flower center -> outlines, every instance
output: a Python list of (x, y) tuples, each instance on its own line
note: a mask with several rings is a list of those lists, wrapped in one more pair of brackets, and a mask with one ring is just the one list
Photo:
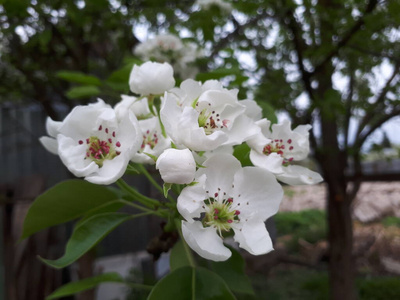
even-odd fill
[(233, 225), (241, 220), (239, 219), (240, 211), (233, 207), (233, 198), (224, 197), (219, 197), (219, 193), (215, 193), (214, 196), (204, 200), (205, 205), (203, 207), (205, 210), (205, 215), (202, 221), (204, 227), (213, 227), (217, 229), (222, 238), (222, 232), (229, 232)]
[(156, 146), (158, 142), (158, 138), (157, 131), (151, 132), (149, 131), (151, 130), (147, 130), (145, 134), (143, 134), (143, 141), (141, 147), (141, 151), (143, 151), (144, 150), (146, 145), (150, 147), (150, 149), (152, 149)]
[(197, 102), (195, 106), (196, 110), (200, 112), (198, 119), (198, 123), (200, 127), (203, 127), (206, 134), (207, 135), (211, 135), (214, 131), (224, 129), (222, 128), (227, 128), (227, 124), (229, 123), (229, 120), (225, 119), (221, 119), (220, 114), (214, 110), (211, 110), (211, 105), (210, 103), (202, 102), (201, 103)]
[[(105, 127), (104, 132), (110, 136), (103, 140), (96, 136), (91, 136), (88, 138), (86, 140), (87, 147), (85, 159), (90, 159), (96, 163), (100, 167), (102, 167), (105, 160), (111, 160), (121, 153), (115, 149), (121, 147), (121, 143), (115, 140), (115, 132), (109, 133), (109, 129)], [(84, 143), (83, 139), (78, 141), (80, 145)], [(98, 131), (102, 131), (102, 126), (100, 126)]]
[(272, 153), (276, 153), (282, 157), (284, 159), (282, 163), (284, 166), (288, 166), (293, 160), (293, 157), (287, 157), (290, 156), (290, 152), (295, 148), (291, 145), (292, 141), (293, 140), (289, 139), (285, 142), (281, 139), (275, 139), (275, 140), (263, 147), (263, 152), (265, 155), (269, 155)]

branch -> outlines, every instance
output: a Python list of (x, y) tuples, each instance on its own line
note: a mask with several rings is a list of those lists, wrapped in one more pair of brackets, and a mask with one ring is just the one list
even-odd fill
[(362, 53), (371, 55), (375, 57), (384, 58), (391, 60), (396, 63), (400, 63), (400, 57), (396, 57), (392, 55), (387, 54), (373, 51), (368, 49), (364, 49), (356, 45), (350, 44), (349, 47), (350, 48), (354, 50), (358, 51)]
[(325, 65), (327, 63), (335, 56), (337, 55), (341, 48), (343, 48), (360, 29), (365, 22), (365, 16), (366, 16), (372, 12), (375, 8), (377, 6), (378, 2), (377, 0), (370, 0), (368, 3), (364, 13), (362, 17), (359, 18), (349, 30), (342, 38), (337, 44), (335, 48), (330, 52), (320, 64), (316, 66), (312, 74), (315, 74), (319, 72)]
[(384, 114), (378, 118), (377, 119), (364, 134), (360, 133), (362, 134), (357, 135), (354, 145), (355, 149), (360, 149), (363, 145), (365, 141), (374, 131), (380, 127), (386, 122), (394, 117), (399, 116), (400, 116), (400, 106), (393, 108), (392, 112), (388, 114)]
[(212, 53), (210, 54), (210, 58), (214, 58), (219, 52), (221, 50), (227, 45), (229, 44), (231, 39), (237, 37), (242, 33), (243, 29), (251, 25), (255, 25), (260, 20), (264, 17), (269, 16), (269, 15), (265, 13), (265, 12), (261, 14), (257, 14), (257, 16), (253, 18), (246, 23), (242, 25), (237, 21), (233, 15), (232, 16), (232, 21), (234, 25), (235, 29), (224, 38), (219, 40), (219, 42), (214, 45)]
[(366, 114), (358, 127), (357, 134), (358, 137), (372, 119), (375, 115), (373, 112), (377, 111), (378, 108), (386, 98), (386, 96), (390, 88), (393, 81), (396, 77), (397, 76), (400, 69), (400, 62), (398, 62), (395, 66), (393, 70), (392, 75), (389, 77), (384, 86), (378, 95), (375, 101), (371, 106), (371, 112), (373, 113)]

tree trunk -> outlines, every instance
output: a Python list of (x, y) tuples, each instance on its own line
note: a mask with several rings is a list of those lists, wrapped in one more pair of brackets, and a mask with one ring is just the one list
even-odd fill
[(338, 300), (345, 300), (356, 299), (355, 284), (355, 270), (354, 261), (352, 257), (352, 252), (353, 236), (350, 202), (348, 198), (345, 194), (345, 189), (341, 186), (337, 186), (328, 182), (328, 223), (329, 231), (328, 235), (329, 247), (329, 274), (331, 294), (331, 299)]

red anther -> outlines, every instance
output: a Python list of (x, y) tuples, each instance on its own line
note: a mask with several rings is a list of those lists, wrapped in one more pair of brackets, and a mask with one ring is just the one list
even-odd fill
[(146, 134), (149, 134), (151, 132), (148, 130), (147, 129)]
[(90, 141), (88, 137), (86, 140), (87, 145), (88, 144), (89, 144)]
[(102, 129), (102, 125), (100, 125), (98, 129), (100, 132)]
[(228, 198), (227, 201), (228, 203), (232, 203), (233, 202), (233, 198)]
[(240, 214), (240, 211), (239, 210), (235, 210), (235, 213), (233, 214), (238, 215)]
[(214, 211), (215, 214), (218, 214), (219, 212), (219, 210), (215, 208)]
[(112, 136), (115, 137), (115, 132), (114, 133), (113, 131)]
[(281, 147), (281, 149), (285, 149), (285, 145), (281, 145), (280, 149)]
[(112, 139), (110, 137), (108, 140), (109, 143), (112, 143)]
[(280, 149), (277, 153), (277, 154), (282, 155), (283, 155), (283, 153)]
[(233, 221), (229, 219), (230, 220), (227, 220), (228, 223), (232, 223)]
[(82, 140), (78, 140), (80, 141), (78, 142), (80, 145), (84, 143), (83, 142)]
[(291, 141), (293, 140), (289, 139), (288, 138), (287, 143), (291, 144), (293, 142)]
[(291, 146), (290, 145), (289, 150), (293, 150), (294, 148), (295, 147)]
[(116, 155), (120, 155), (121, 152), (120, 151), (116, 151)]
[(216, 193), (215, 192), (214, 197), (218, 197), (218, 193)]
[(293, 161), (293, 157), (292, 157), (288, 159), (289, 161), (289, 162)]
[(120, 147), (121, 145), (122, 144), (118, 141), (116, 144), (117, 147)]
[(106, 128), (105, 131), (108, 135), (108, 128)]

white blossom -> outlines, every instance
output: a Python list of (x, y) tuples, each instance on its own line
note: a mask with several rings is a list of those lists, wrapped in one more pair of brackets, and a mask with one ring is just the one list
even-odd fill
[(133, 153), (139, 149), (141, 141), (141, 136), (138, 122), (134, 115), (130, 112), (122, 119), (118, 120), (114, 110), (109, 106), (104, 104), (100, 99), (96, 105), (76, 106), (57, 128), (56, 142), (57, 144), (57, 152), (65, 166), (77, 177), (83, 177), (88, 181), (97, 184), (111, 184), (121, 177), (124, 173), (131, 157)]
[(223, 245), (223, 238), (226, 233), (233, 231), (235, 241), (239, 243), (240, 247), (255, 255), (265, 254), (273, 249), (271, 240), (265, 226), (264, 222), (278, 211), (283, 194), (282, 187), (277, 181), (273, 174), (264, 169), (255, 167), (246, 167), (242, 168), (239, 161), (230, 154), (216, 154), (204, 163), (204, 168), (198, 170), (194, 179), (197, 184), (185, 187), (178, 198), (177, 208), (181, 215), (186, 219), (182, 221), (182, 233), (188, 245), (202, 257), (216, 261), (222, 261), (228, 259), (231, 254), (230, 250)]
[(207, 151), (214, 150), (221, 146), (234, 145), (238, 145), (259, 133), (260, 129), (250, 117), (246, 115), (247, 106), (242, 104), (237, 98), (237, 90), (228, 90), (223, 88), (221, 83), (214, 80), (206, 81), (203, 85), (196, 81), (189, 79), (182, 82), (180, 88), (175, 88), (165, 94), (160, 112), (160, 116), (166, 131), (175, 144), (183, 146), (196, 151)]
[(312, 125), (299, 125), (292, 131), (290, 121), (286, 120), (279, 124), (272, 124), (272, 132), (270, 129), (270, 121), (263, 119), (257, 122), (261, 129), (261, 133), (247, 142), (251, 148), (250, 155), (250, 159), (254, 165), (264, 168), (274, 173), (280, 181), (292, 185), (311, 184), (320, 183), (323, 179), (319, 174), (304, 167), (296, 165), (292, 165), (293, 162), (305, 159), (309, 153), (309, 131)]
[(191, 42), (190, 43), (184, 42), (177, 36), (170, 34), (163, 34), (161, 35), (157, 35), (153, 38), (146, 41), (138, 45), (134, 50), (134, 54), (145, 60), (150, 60), (158, 62), (168, 62), (173, 66), (175, 74), (184, 79), (189, 78), (194, 78), (198, 71), (197, 67), (194, 64), (197, 58), (203, 57), (203, 53), (198, 49), (197, 45)]

